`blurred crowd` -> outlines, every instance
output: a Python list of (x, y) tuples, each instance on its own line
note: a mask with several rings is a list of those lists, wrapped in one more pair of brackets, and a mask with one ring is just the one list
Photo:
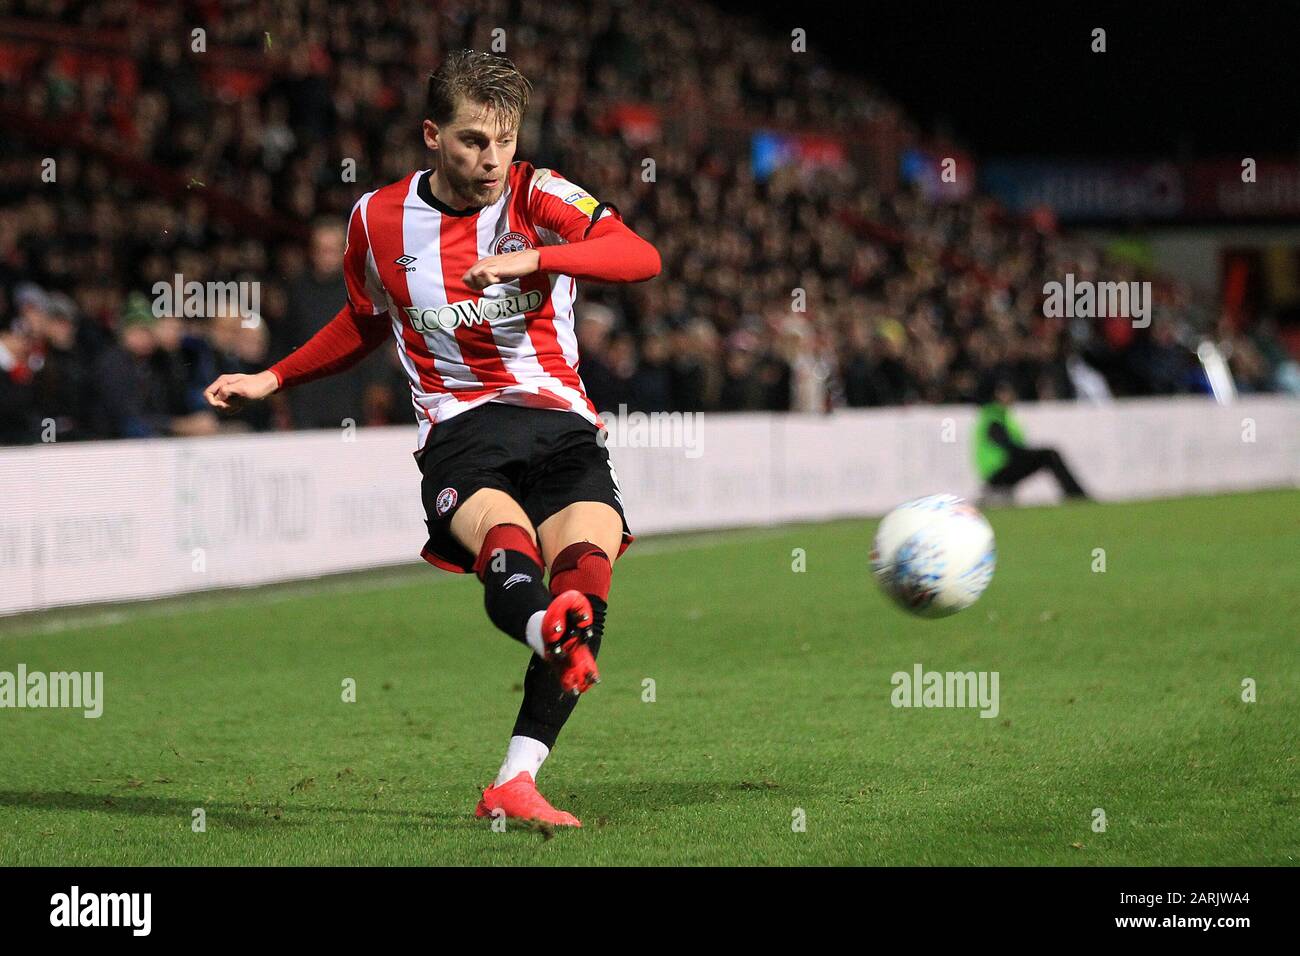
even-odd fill
[[(859, 163), (785, 167), (757, 176), (746, 143), (753, 128), (810, 129), (849, 139), (886, 120), (908, 137), (912, 130), (894, 102), (864, 81), (790, 52), (790, 38), (685, 0), (660, 3), (652, 17), (612, 0), (558, 0), (545, 4), (287, 0), (169, 5), (132, 0), (0, 0), (0, 12), (14, 21), (62, 25), (66, 42), (0, 40), (0, 109), (31, 120), (0, 140), (0, 442), (165, 435), (409, 422), (413, 413), (394, 350), (383, 348), (354, 371), (220, 420), (204, 406), (201, 389), (219, 373), (260, 370), (311, 336), (342, 305), (342, 222), (358, 195), (428, 164), (419, 133), (426, 73), (447, 49), (499, 42), (535, 85), (518, 156), (557, 169), (621, 211), (662, 252), (662, 277), (630, 288), (585, 285), (578, 303), (581, 373), (599, 409), (825, 411), (837, 407), (973, 401), (984, 381), (1009, 380), (1022, 401), (1205, 391), (1195, 346), (1207, 332), (1219, 343), (1243, 392), (1275, 389), (1288, 360), (1265, 324), (1243, 335), (1198, 308), (1187, 288), (1157, 280), (1152, 324), (1044, 318), (1041, 287), (1064, 276), (1120, 282), (1150, 277), (1058, 233), (1049, 217), (1009, 218), (989, 199), (936, 201)], [(259, 315), (155, 316), (150, 290), (178, 275), (187, 281), (259, 282)]]

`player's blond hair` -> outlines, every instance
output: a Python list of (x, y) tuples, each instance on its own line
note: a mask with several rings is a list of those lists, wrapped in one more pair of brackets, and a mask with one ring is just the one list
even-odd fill
[(490, 107), (504, 127), (517, 127), (521, 121), (528, 104), (531, 85), (507, 57), (465, 49), (451, 52), (428, 78), (427, 116), (439, 125), (449, 123), (454, 117), (461, 99)]

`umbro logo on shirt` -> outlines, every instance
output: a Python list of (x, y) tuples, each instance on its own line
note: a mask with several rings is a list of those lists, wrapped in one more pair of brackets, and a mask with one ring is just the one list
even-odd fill
[(412, 272), (416, 270), (411, 264), (417, 261), (417, 257), (404, 255), (394, 260), (395, 264), (399, 266), (403, 272)]

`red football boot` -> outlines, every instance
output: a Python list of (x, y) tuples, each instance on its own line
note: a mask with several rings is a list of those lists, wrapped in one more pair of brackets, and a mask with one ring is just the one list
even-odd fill
[(563, 691), (576, 695), (581, 694), (600, 680), (594, 656), (586, 643), (593, 635), (593, 614), (589, 600), (579, 591), (570, 589), (556, 596), (549, 605), (542, 620), (542, 640), (546, 651), (545, 658), (556, 669)]
[(489, 786), (485, 791), (475, 810), (475, 816), (480, 818), (492, 815), (499, 810), (508, 818), (540, 822), (556, 826), (568, 826), (581, 827), (581, 822), (571, 814), (554, 808), (538, 791), (531, 774), (526, 771), (522, 771), (509, 781), (498, 786)]

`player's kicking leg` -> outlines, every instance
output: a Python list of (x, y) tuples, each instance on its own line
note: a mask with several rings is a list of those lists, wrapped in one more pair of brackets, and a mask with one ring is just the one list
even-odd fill
[(581, 593), (568, 590), (552, 594), (544, 585), (543, 561), (532, 526), (519, 504), (506, 492), (486, 487), (476, 492), (461, 507), (450, 522), (453, 535), (476, 557), (473, 569), (484, 585), (486, 610), (491, 621), (501, 630), (528, 646), (547, 663), (565, 693), (576, 696), (599, 681), (594, 659), (586, 645), (593, 623), (592, 609)]
[[(576, 696), (599, 680), (590, 643), (594, 636), (594, 616), (589, 599), (576, 589), (548, 590), (544, 584), (543, 561), (532, 526), (520, 505), (506, 492), (483, 487), (462, 504), (451, 521), (451, 533), (477, 558), (473, 568), (484, 584), (486, 613), (496, 626), (533, 650), (529, 674), (545, 675), (545, 690), (566, 702), (570, 713)], [(499, 811), (509, 817), (538, 820), (559, 825), (581, 825), (572, 815), (554, 809), (535, 788), (536, 773), (549, 750), (549, 743), (520, 734), (517, 727), (499, 777), (486, 791), (475, 812), (480, 817)]]
[[(597, 502), (575, 502), (539, 524), (538, 532), (544, 561), (551, 567), (550, 593), (557, 597), (576, 592), (584, 596), (592, 610), (592, 633), (585, 643), (594, 656), (599, 651), (612, 575), (610, 554), (618, 554), (623, 536), (622, 516), (608, 505)], [(524, 696), (504, 760), (494, 785), (486, 790), (477, 812), (482, 817), (499, 806), (510, 816), (511, 804), (534, 802), (536, 776), (577, 703), (577, 695), (566, 692), (561, 673), (535, 655), (531, 659), (524, 677)], [(560, 813), (550, 821), (581, 827), (580, 822), (570, 814)]]
[[(612, 576), (611, 555), (618, 555), (623, 538), (623, 517), (606, 503), (574, 502), (542, 522), (538, 528), (542, 556), (550, 569), (550, 593), (557, 596), (577, 592), (583, 595), (592, 610), (592, 635), (586, 642), (593, 656), (599, 652)], [(535, 655), (530, 661), (524, 677), (524, 695), (504, 761), (496, 780), (496, 786), (507, 785), (523, 772), (533, 781), (577, 704), (577, 696), (566, 692), (558, 673)]]

